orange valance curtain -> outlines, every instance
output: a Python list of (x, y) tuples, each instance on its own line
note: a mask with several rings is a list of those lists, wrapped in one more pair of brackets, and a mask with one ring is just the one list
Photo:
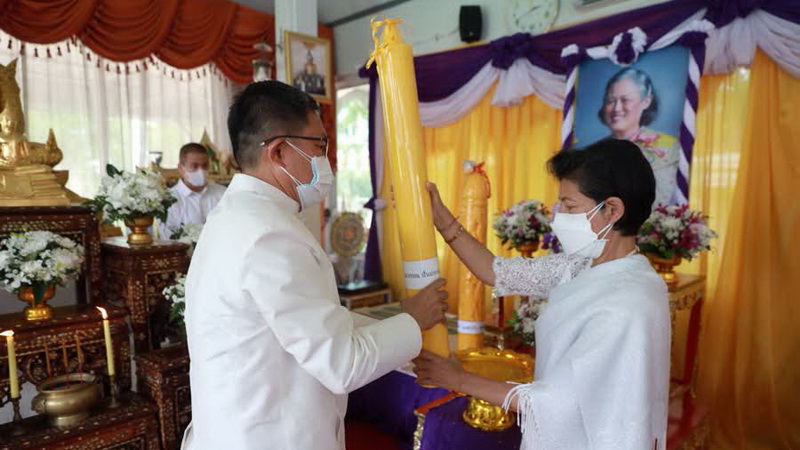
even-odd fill
[[(71, 38), (76, 38), (98, 55), (113, 61), (126, 62), (143, 59), (153, 55), (173, 67), (187, 70), (213, 61), (225, 76), (236, 83), (246, 83), (252, 81), (252, 59), (257, 56), (252, 44), (263, 39), (269, 44), (274, 44), (274, 16), (259, 12), (226, 0), (0, 0), (0, 28), (21, 41), (36, 44), (52, 44)], [(320, 26), (319, 35), (330, 39), (332, 33), (330, 27)]]
[[(181, 69), (190, 69), (213, 62), (225, 77), (238, 84), (245, 84), (252, 81), (252, 60), (258, 56), (252, 45), (261, 40), (275, 47), (275, 26), (274, 15), (262, 13), (228, 0), (0, 0), (0, 29), (24, 43), (41, 44), (55, 44), (68, 39), (76, 39), (96, 54), (108, 60), (124, 63), (140, 60), (154, 56), (170, 66)], [(332, 164), (336, 167), (336, 142), (335, 103), (321, 104), (323, 122), (330, 138), (329, 155)], [(318, 36), (333, 41), (333, 31), (330, 26), (318, 25)]]

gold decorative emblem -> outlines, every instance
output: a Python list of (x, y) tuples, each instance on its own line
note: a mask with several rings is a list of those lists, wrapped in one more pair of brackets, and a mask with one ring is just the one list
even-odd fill
[(335, 252), (339, 255), (345, 257), (352, 257), (358, 254), (363, 247), (365, 240), (365, 230), (363, 225), (361, 216), (355, 213), (345, 212), (338, 216), (334, 221), (331, 227), (331, 244)]

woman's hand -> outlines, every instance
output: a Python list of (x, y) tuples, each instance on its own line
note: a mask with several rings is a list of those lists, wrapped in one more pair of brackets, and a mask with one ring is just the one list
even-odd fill
[(441, 233), (445, 232), (446, 228), (455, 223), (455, 217), (443, 202), (440, 196), (437, 186), (433, 183), (427, 181), (426, 187), (430, 195), (433, 219), (436, 229)]
[(444, 358), (430, 352), (423, 350), (419, 356), (412, 361), (415, 363), (414, 372), (418, 375), (417, 382), (418, 384), (430, 386), (437, 386), (456, 391), (462, 391), (464, 383), (467, 378), (470, 374), (464, 370), (459, 361), (454, 357), (448, 358)]

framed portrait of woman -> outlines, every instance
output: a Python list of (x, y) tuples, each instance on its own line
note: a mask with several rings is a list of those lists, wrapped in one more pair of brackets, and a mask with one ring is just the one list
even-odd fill
[(574, 132), (574, 146), (582, 147), (605, 138), (627, 139), (637, 144), (653, 168), (656, 180), (656, 203), (675, 204), (678, 166), (681, 152), (679, 135), (684, 113), (689, 55), (689, 49), (676, 45), (642, 54), (634, 64), (622, 67), (607, 59), (588, 59), (580, 63), (577, 74)]
[(286, 77), (287, 83), (307, 93), (320, 102), (331, 103), (332, 99), (332, 72), (331, 45), (330, 40), (293, 32), (284, 31)]

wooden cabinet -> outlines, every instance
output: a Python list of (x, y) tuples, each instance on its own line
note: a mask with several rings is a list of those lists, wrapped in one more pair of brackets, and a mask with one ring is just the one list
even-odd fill
[(153, 401), (157, 406), (160, 425), (162, 446), (164, 450), (172, 450), (180, 448), (184, 430), (191, 420), (191, 399), (189, 383), (189, 359), (188, 350), (185, 345), (181, 345), (152, 351), (136, 357), (138, 388), (141, 393)]
[(60, 450), (94, 450), (109, 449), (142, 450), (158, 450), (160, 446), (155, 404), (133, 393), (129, 393), (120, 397), (120, 406), (111, 410), (105, 402), (98, 406), (90, 417), (75, 426), (60, 428), (50, 426), (43, 415), (31, 417), (16, 423), (10, 423), (0, 426), (0, 450), (18, 450), (37, 449)]
[(186, 272), (189, 264), (188, 245), (172, 241), (162, 241), (146, 246), (130, 246), (123, 237), (105, 239), (102, 243), (104, 294), (106, 299), (123, 304), (128, 308), (134, 335), (134, 346), (137, 354), (158, 348), (166, 333), (167, 320), (170, 306), (162, 294), (164, 288), (174, 283), (176, 276)]
[(98, 221), (94, 213), (89, 207), (81, 206), (62, 206), (58, 207), (0, 207), (0, 240), (10, 233), (41, 230), (48, 231), (67, 237), (84, 246), (85, 252), (85, 259), (83, 269), (77, 281), (77, 303), (81, 304), (102, 302), (102, 273), (100, 269), (101, 255)]
[[(29, 381), (36, 385), (48, 377), (81, 371), (92, 373), (106, 379), (106, 350), (101, 316), (94, 306), (86, 305), (73, 305), (54, 308), (54, 318), (47, 320), (31, 322), (25, 320), (21, 313), (0, 315), (0, 330), (13, 330), (15, 334), (15, 345), (18, 368), (21, 372), (20, 382)], [(122, 391), (130, 389), (131, 383), (130, 350), (128, 326), (125, 322), (126, 311), (122, 308), (109, 304), (102, 304), (108, 311), (116, 365), (117, 381)], [(0, 393), (8, 390), (8, 353), (5, 339), (0, 339)], [(5, 403), (5, 396), (0, 395), (0, 405)]]

